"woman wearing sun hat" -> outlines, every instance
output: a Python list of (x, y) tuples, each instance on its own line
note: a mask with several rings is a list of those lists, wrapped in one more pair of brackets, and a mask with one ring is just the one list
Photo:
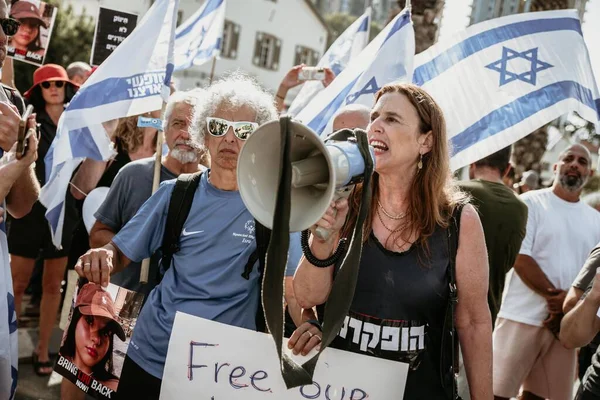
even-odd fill
[(14, 19), (18, 20), (21, 24), (16, 34), (9, 39), (8, 46), (14, 48), (16, 53), (24, 56), (29, 52), (33, 52), (37, 54), (43, 53), (44, 49), (41, 42), (40, 35), (40, 27), (48, 28), (47, 23), (42, 17), (39, 8), (34, 4), (24, 0), (20, 0), (13, 4), (11, 8), (10, 15)]
[[(52, 243), (49, 225), (45, 218), (46, 209), (38, 201), (26, 217), (11, 220), (8, 233), (9, 251), (11, 255), (11, 268), (14, 285), (16, 311), (20, 313), (22, 297), (32, 274), (36, 258), (41, 255), (44, 262), (44, 271), (42, 281), (42, 296), (40, 306), (40, 333), (37, 347), (32, 356), (35, 373), (48, 376), (52, 371), (48, 350), (51, 334), (59, 307), (61, 282), (64, 276), (73, 228), (77, 217), (72, 198), (67, 193), (63, 233), (62, 250), (57, 250)], [(37, 177), (42, 187), (46, 182), (46, 173), (44, 159), (56, 134), (57, 123), (67, 103), (69, 102), (78, 86), (70, 81), (64, 68), (54, 64), (47, 64), (34, 71), (34, 85), (23, 94), (30, 104), (34, 106), (37, 122), (40, 126), (40, 134), (38, 152), (38, 160), (35, 167)]]

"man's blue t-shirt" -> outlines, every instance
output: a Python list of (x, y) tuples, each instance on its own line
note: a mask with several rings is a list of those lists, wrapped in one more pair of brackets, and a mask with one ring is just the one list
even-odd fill
[[(208, 182), (208, 173), (203, 173), (180, 239), (180, 250), (174, 254), (172, 264), (160, 283), (151, 293), (138, 318), (127, 355), (147, 372), (158, 378), (162, 378), (169, 340), (175, 315), (179, 311), (218, 322), (254, 330), (259, 294), (259, 280), (258, 261), (248, 280), (241, 276), (250, 255), (256, 250), (254, 219), (245, 206), (238, 191), (221, 191)], [(176, 181), (163, 182), (159, 189), (112, 240), (127, 258), (133, 261), (139, 261), (152, 255), (162, 244), (170, 197)], [(289, 267), (297, 265), (301, 254), (298, 235), (293, 235), (291, 242), (288, 263)]]

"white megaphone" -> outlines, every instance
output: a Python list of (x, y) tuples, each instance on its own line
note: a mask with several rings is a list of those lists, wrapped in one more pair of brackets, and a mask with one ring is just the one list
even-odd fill
[[(353, 186), (364, 174), (365, 163), (356, 143), (344, 141), (324, 141), (308, 127), (292, 119), (289, 124), (291, 143), (290, 157), (292, 162), (290, 232), (303, 231), (316, 224), (326, 211), (333, 199), (349, 195)], [(272, 229), (278, 184), (281, 168), (280, 162), (281, 140), (279, 120), (273, 120), (259, 127), (247, 140), (242, 149), (238, 160), (237, 173), (238, 187), (243, 201), (250, 213), (265, 227)], [(328, 231), (319, 229), (316, 234), (324, 239), (330, 235)], [(371, 158), (375, 160), (372, 148), (370, 148)]]

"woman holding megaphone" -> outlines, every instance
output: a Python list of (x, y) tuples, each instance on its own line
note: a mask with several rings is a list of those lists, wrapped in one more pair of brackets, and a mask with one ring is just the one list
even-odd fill
[[(433, 399), (456, 398), (455, 377), (458, 373), (458, 343), (453, 341), (453, 331), (458, 333), (472, 399), (492, 399), (492, 362), (491, 319), (487, 302), (488, 280), (488, 263), (483, 230), (477, 213), (464, 194), (457, 189), (449, 167), (449, 154), (444, 116), (439, 106), (423, 89), (410, 84), (385, 85), (377, 94), (368, 129), (369, 144), (375, 149), (376, 166), (373, 177), (371, 206), (363, 228), (364, 238), (357, 283), (349, 313), (344, 326), (331, 345), (335, 348), (406, 363), (410, 365), (403, 399)], [(349, 237), (356, 221), (363, 187), (358, 184), (348, 201), (341, 199), (334, 203), (311, 230), (310, 249), (316, 259), (326, 259), (335, 253), (339, 239)], [(302, 308), (307, 309), (327, 302), (336, 275), (335, 266), (317, 267), (303, 257), (294, 277), (295, 297)], [(319, 341), (312, 328), (302, 324), (291, 339), (297, 348), (317, 345)], [(314, 235), (317, 227), (328, 229), (332, 233), (326, 241)], [(374, 338), (372, 332), (379, 332), (379, 337)]]

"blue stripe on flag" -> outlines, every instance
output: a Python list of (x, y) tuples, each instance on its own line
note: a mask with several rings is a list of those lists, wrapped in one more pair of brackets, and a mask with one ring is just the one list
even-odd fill
[[(538, 112), (566, 99), (572, 98), (593, 109), (596, 107), (592, 91), (576, 82), (572, 81), (562, 81), (551, 84), (527, 94), (493, 111), (451, 139), (453, 154), (458, 154), (481, 141), (497, 134), (530, 117)], [(600, 112), (596, 111), (599, 115), (600, 120)]]
[(209, 4), (206, 5), (206, 7), (201, 14), (184, 29), (181, 32), (177, 33), (175, 37), (176, 39), (189, 33), (194, 27), (197, 22), (221, 6), (224, 0), (209, 0)]
[(370, 18), (364, 18), (363, 22), (362, 22), (357, 31), (357, 33), (360, 32), (367, 32), (369, 27), (368, 25), (369, 19)]
[(169, 86), (171, 82), (172, 75), (174, 71), (174, 64), (172, 63), (168, 63), (166, 66), (166, 72), (165, 74), (164, 85)]
[(54, 234), (56, 233), (58, 226), (60, 216), (64, 203), (64, 201), (60, 203), (53, 209), (47, 211), (45, 215), (51, 226), (51, 228)]
[(436, 57), (432, 60), (416, 68), (413, 77), (413, 82), (420, 86), (436, 77), (461, 61), (482, 50), (503, 42), (523, 36), (543, 32), (548, 32), (566, 30), (572, 30), (582, 35), (581, 24), (577, 18), (557, 18), (530, 20), (515, 23), (487, 30), (464, 40), (450, 48)]
[[(160, 94), (166, 77), (165, 71), (156, 71), (147, 73), (137, 74), (129, 77), (107, 78), (81, 90), (75, 96), (68, 107), (68, 111), (92, 108), (120, 101), (138, 99), (144, 98)], [(149, 78), (149, 83), (147, 83), (145, 78)]]
[(596, 99), (595, 100), (596, 109), (599, 115), (599, 121), (600, 119), (600, 98)]
[(331, 118), (343, 104), (347, 96), (358, 80), (362, 74), (360, 74), (352, 81), (320, 112), (307, 125), (316, 132), (322, 132), (325, 128)]
[(84, 128), (68, 131), (70, 145), (73, 158), (77, 158), (81, 157), (86, 158), (91, 158), (97, 160), (102, 160), (103, 157), (88, 127), (82, 127)]
[(387, 41), (397, 32), (403, 28), (405, 26), (411, 22), (410, 12), (407, 12), (397, 19), (393, 27), (392, 27), (384, 41), (382, 43), (380, 49), (384, 46)]

